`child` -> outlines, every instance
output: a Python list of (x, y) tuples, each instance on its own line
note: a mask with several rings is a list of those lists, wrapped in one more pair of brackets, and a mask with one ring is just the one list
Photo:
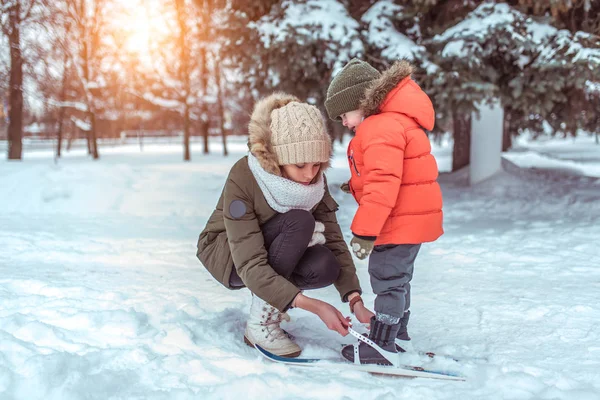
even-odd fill
[[(296, 97), (281, 93), (276, 93), (259, 101), (254, 108), (249, 126), (249, 154), (241, 159), (232, 167), (217, 205), (199, 239), (197, 256), (213, 276), (225, 286), (231, 289), (249, 288), (253, 295), (250, 313), (244, 337), (245, 342), (252, 346), (256, 344), (279, 356), (297, 357), (301, 350), (280, 326), (281, 321), (288, 318), (285, 312), (292, 306), (302, 308), (318, 315), (329, 328), (343, 335), (347, 334), (348, 322), (337, 309), (325, 302), (306, 296), (300, 291), (325, 287), (334, 284), (343, 301), (355, 300), (361, 292), (353, 261), (335, 216), (338, 206), (329, 193), (323, 172), (327, 169), (332, 152), (331, 140), (325, 129), (323, 118), (316, 107), (300, 102)], [(371, 313), (359, 305), (357, 316)]]
[[(351, 226), (354, 237), (351, 241), (352, 250), (360, 260), (370, 256), (368, 268), (373, 291), (376, 295), (375, 308), (376, 316), (371, 319), (369, 338), (383, 349), (382, 353), (362, 341), (358, 347), (360, 363), (390, 364), (389, 360), (397, 359), (397, 351), (403, 352), (409, 347), (407, 327), (410, 311), (410, 282), (412, 278), (414, 262), (422, 243), (434, 241), (442, 235), (442, 194), (437, 179), (438, 171), (428, 138), (423, 129), (432, 130), (436, 116), (430, 99), (411, 78), (412, 67), (407, 61), (400, 61), (381, 74), (366, 62), (354, 58), (335, 76), (328, 89), (325, 105), (331, 119), (342, 121), (343, 125), (356, 133), (347, 150), (351, 176), (348, 188), (359, 204)], [(341, 350), (345, 358), (354, 362), (354, 347), (350, 345)], [(395, 338), (400, 339), (399, 346), (395, 345)]]

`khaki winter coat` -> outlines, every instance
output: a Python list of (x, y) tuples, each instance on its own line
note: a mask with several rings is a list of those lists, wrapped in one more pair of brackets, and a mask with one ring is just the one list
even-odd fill
[[(239, 276), (248, 288), (255, 294), (281, 311), (287, 310), (295, 297), (300, 291), (295, 285), (275, 272), (269, 265), (261, 226), (279, 213), (270, 207), (248, 165), (248, 157), (243, 157), (232, 167), (215, 210), (209, 219), (199, 238), (197, 256), (210, 273), (225, 286), (229, 288), (229, 277), (235, 264)], [(320, 203), (316, 205), (312, 211), (315, 220), (320, 221), (325, 225), (326, 246), (337, 258), (341, 267), (339, 276), (334, 284), (343, 301), (347, 301), (347, 295), (354, 291), (361, 291), (354, 264), (336, 218), (337, 204), (330, 194), (325, 181), (325, 194)], [(280, 174), (275, 155), (270, 144), (270, 113), (275, 107), (279, 107), (290, 101), (299, 101), (295, 97), (284, 95), (273, 95), (258, 103), (252, 116), (249, 128), (249, 147), (264, 169), (272, 173)], [(235, 201), (234, 214), (238, 215), (240, 202), (244, 202), (245, 214), (237, 218), (230, 214), (230, 205)], [(329, 166), (323, 164), (322, 171)]]

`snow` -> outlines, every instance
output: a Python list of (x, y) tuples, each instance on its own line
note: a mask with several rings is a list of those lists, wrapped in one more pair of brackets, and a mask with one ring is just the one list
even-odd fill
[(87, 131), (86, 132), (91, 130), (91, 123), (82, 120), (74, 116), (71, 116), (70, 119), (74, 122), (77, 127), (83, 131)]
[(541, 23), (534, 21), (529, 21), (526, 27), (532, 38), (535, 43), (540, 43), (544, 42), (547, 38), (557, 34), (558, 29), (551, 25), (547, 23)]
[(544, 138), (533, 140), (525, 136), (518, 138), (514, 145), (514, 150), (503, 155), (506, 158), (524, 168), (532, 168), (559, 171), (565, 174), (600, 178), (600, 145), (596, 144), (594, 137), (582, 133), (576, 138), (569, 139), (553, 138)]
[(467, 57), (470, 53), (468, 49), (467, 44), (464, 40), (457, 40), (448, 43), (442, 51), (442, 57), (454, 57), (458, 58)]
[[(505, 171), (475, 187), (468, 187), (463, 172), (439, 176), (444, 195), (445, 236), (422, 248), (415, 269), (410, 330), (415, 347), (465, 357), (486, 357), (488, 361), (465, 361), (466, 383), (386, 378), (362, 373), (292, 368), (267, 362), (241, 341), (251, 299), (248, 291), (228, 291), (213, 279), (195, 257), (196, 241), (215, 205), (231, 165), (246, 152), (245, 137), (229, 138), (231, 157), (223, 158), (216, 140), (210, 156), (202, 156), (200, 142), (192, 145), (193, 162), (183, 163), (181, 144), (152, 144), (149, 139), (141, 153), (135, 141), (120, 147), (100, 146), (101, 159), (93, 162), (79, 146), (54, 163), (52, 149), (29, 150), (26, 143), (23, 162), (0, 161), (0, 397), (4, 399), (299, 399), (359, 398), (364, 399), (600, 399), (600, 309), (599, 292), (600, 183), (586, 167), (594, 169), (600, 158), (600, 149), (589, 136), (572, 140), (522, 141), (509, 156), (525, 150), (554, 156), (558, 162), (577, 162), (585, 175), (566, 176), (542, 169), (522, 169), (508, 163)], [(342, 344), (353, 342), (328, 330), (316, 316), (297, 309), (290, 311), (292, 321), (285, 326), (303, 348), (305, 356), (336, 356)], [(341, 207), (338, 216), (347, 240), (356, 203), (337, 186), (349, 177), (343, 146), (338, 144), (332, 170), (328, 174), (330, 189)], [(347, 305), (341, 303), (332, 287), (306, 293), (329, 302), (349, 316)], [(374, 303), (365, 261), (356, 262), (367, 305)], [(449, 147), (433, 146), (440, 165), (448, 165)]]
[(147, 101), (153, 104), (167, 109), (180, 110), (182, 109), (182, 105), (181, 101), (177, 100), (163, 98), (155, 95), (149, 92), (145, 92), (142, 97)]
[(415, 42), (405, 35), (397, 31), (392, 22), (394, 16), (402, 12), (403, 7), (393, 3), (391, 0), (381, 0), (373, 5), (363, 16), (361, 20), (368, 27), (365, 36), (370, 45), (382, 50), (381, 54), (385, 59), (392, 60), (402, 59), (415, 60), (415, 56), (420, 53), (424, 53), (426, 49), (422, 46), (418, 46)]
[(447, 29), (444, 33), (435, 36), (433, 41), (440, 42), (445, 42), (470, 37), (474, 37), (481, 41), (485, 39), (489, 32), (494, 30), (499, 26), (505, 27), (509, 31), (513, 31), (510, 25), (515, 19), (516, 11), (511, 8), (508, 4), (495, 4), (492, 2), (480, 5), (473, 11), (461, 22), (451, 28)]
[[(498, 49), (487, 49), (489, 38), (500, 35), (505, 36), (514, 48), (505, 51), (514, 51), (516, 56), (520, 56), (517, 63), (521, 69), (531, 62), (531, 56), (522, 53), (532, 52), (536, 55), (532, 66), (544, 70), (558, 67), (562, 68), (567, 64), (580, 64), (592, 70), (596, 66), (600, 65), (600, 50), (597, 45), (597, 38), (593, 35), (580, 31), (573, 34), (565, 29), (560, 30), (547, 23), (537, 21), (505, 3), (485, 2), (467, 15), (464, 20), (440, 34), (433, 37), (432, 43), (443, 44), (442, 57), (468, 59), (471, 66), (477, 65), (481, 55)], [(523, 31), (519, 27), (526, 27)]]
[(600, 94), (600, 82), (598, 82), (588, 81), (590, 80), (586, 81), (586, 93), (590, 95), (596, 95)]
[(308, 0), (301, 3), (297, 3), (290, 0), (284, 0), (281, 4), (281, 9), (285, 11), (283, 17), (268, 15), (262, 18), (256, 23), (250, 23), (249, 27), (256, 29), (259, 33), (265, 48), (269, 48), (275, 45), (285, 45), (286, 40), (292, 40), (300, 44), (315, 42), (327, 44), (327, 49), (325, 54), (326, 62), (334, 68), (334, 72), (344, 66), (347, 61), (363, 52), (364, 48), (359, 36), (359, 23), (351, 17), (343, 4), (336, 0)]
[(40, 123), (35, 122), (31, 124), (24, 127), (23, 130), (25, 132), (33, 134), (38, 134), (44, 131), (44, 124), (40, 124)]
[(48, 104), (53, 106), (60, 107), (74, 108), (80, 111), (88, 112), (88, 108), (86, 104), (82, 102), (72, 101), (60, 101), (49, 98), (47, 102)]
[[(540, 49), (540, 55), (536, 61), (536, 65), (539, 65), (548, 68), (555, 65), (561, 66), (567, 56), (571, 63), (581, 62), (589, 64), (590, 68), (597, 67), (600, 63), (600, 49), (587, 47), (584, 45), (594, 41), (594, 36), (583, 32), (578, 32), (574, 34), (566, 30), (558, 30), (552, 41), (548, 43)], [(558, 53), (561, 57), (556, 57)]]
[[(520, 34), (516, 32), (513, 25), (515, 21), (523, 19), (523, 15), (506, 4), (502, 3), (486, 2), (478, 7), (467, 15), (464, 20), (440, 34), (433, 37), (432, 42), (445, 45), (442, 51), (442, 57), (468, 59), (471, 66), (479, 65), (482, 53), (486, 53), (484, 49), (490, 37), (501, 35), (511, 35), (511, 41), (516, 44), (524, 42), (525, 38)], [(520, 62), (524, 62), (523, 58)]]

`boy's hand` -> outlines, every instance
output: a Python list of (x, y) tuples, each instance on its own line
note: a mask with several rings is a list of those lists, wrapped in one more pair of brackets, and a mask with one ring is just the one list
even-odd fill
[(349, 187), (349, 182), (345, 182), (340, 185), (340, 189), (344, 192), (350, 194), (351, 194), (350, 185)]
[(355, 236), (351, 239), (350, 245), (352, 250), (358, 259), (362, 260), (368, 257), (372, 251), (375, 243), (375, 239), (367, 239)]

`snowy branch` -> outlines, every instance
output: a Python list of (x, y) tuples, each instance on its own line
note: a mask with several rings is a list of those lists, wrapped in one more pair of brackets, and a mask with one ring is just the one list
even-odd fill
[(87, 132), (91, 130), (91, 124), (78, 118), (74, 116), (71, 116), (70, 118), (72, 122), (74, 122), (77, 127), (83, 131), (85, 131)]
[(87, 105), (81, 102), (69, 101), (60, 101), (52, 99), (48, 99), (48, 104), (56, 107), (68, 108), (72, 108), (77, 110), (85, 112), (89, 111), (89, 109)]
[(395, 16), (402, 13), (404, 9), (402, 6), (394, 4), (391, 0), (382, 0), (373, 5), (363, 16), (361, 20), (367, 27), (366, 39), (371, 46), (381, 50), (381, 55), (387, 60), (407, 59), (414, 60), (416, 55), (425, 52), (425, 48), (416, 44), (415, 42), (405, 35), (397, 31), (392, 21)]

